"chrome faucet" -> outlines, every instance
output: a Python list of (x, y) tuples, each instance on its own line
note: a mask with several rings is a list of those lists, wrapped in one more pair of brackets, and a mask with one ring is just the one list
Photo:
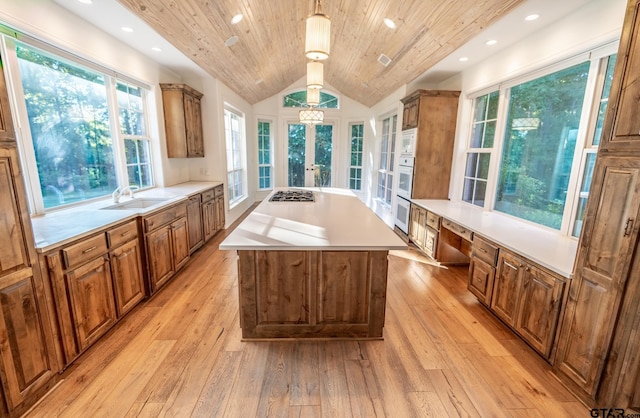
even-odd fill
[(138, 190), (140, 186), (134, 185), (127, 185), (121, 189), (117, 187), (112, 194), (112, 198), (114, 203), (119, 203), (119, 199), (128, 191), (129, 192), (129, 196), (132, 200), (134, 197), (134, 190)]

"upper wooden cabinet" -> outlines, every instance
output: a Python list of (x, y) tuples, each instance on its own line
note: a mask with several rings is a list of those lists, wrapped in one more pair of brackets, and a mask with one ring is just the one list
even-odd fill
[(418, 90), (412, 94), (402, 99), (405, 106), (403, 113), (403, 129), (417, 127), (417, 134), (412, 192), (412, 199), (448, 199), (449, 188), (459, 96), (460, 91), (424, 90)]
[(204, 157), (204, 145), (202, 129), (201, 102), (203, 94), (184, 84), (160, 84), (162, 91), (168, 158), (177, 158)]
[(2, 75), (3, 67), (3, 63), (0, 56), (0, 141), (8, 141), (12, 142), (15, 141), (15, 133), (11, 119), (12, 115), (10, 110), (5, 78)]
[(639, 104), (640, 98), (640, 21), (638, 17), (640, 2), (631, 0), (628, 3), (618, 54), (603, 130), (603, 134), (600, 149), (612, 151), (640, 151), (640, 108)]

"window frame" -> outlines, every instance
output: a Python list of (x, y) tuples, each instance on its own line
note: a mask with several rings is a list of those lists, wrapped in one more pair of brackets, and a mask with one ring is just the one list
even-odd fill
[[(349, 189), (358, 192), (362, 192), (364, 167), (364, 122), (350, 122), (348, 125), (350, 135), (349, 148), (349, 163), (347, 175), (347, 182)], [(352, 165), (354, 153), (353, 140), (354, 137), (353, 130), (357, 126), (361, 126), (361, 136), (358, 137), (359, 141), (360, 149), (355, 151), (356, 154), (360, 154), (360, 165)], [(352, 170), (359, 170), (360, 177), (356, 179), (351, 176)], [(360, 187), (358, 188), (351, 188), (351, 180), (359, 181)]]
[(14, 125), (16, 126), (16, 139), (23, 170), (23, 175), (27, 192), (27, 198), (31, 215), (39, 215), (93, 203), (110, 197), (111, 193), (65, 204), (45, 208), (27, 109), (16, 48), (18, 43), (22, 44), (31, 49), (77, 68), (98, 74), (103, 77), (109, 117), (109, 128), (112, 144), (113, 161), (117, 186), (121, 187), (129, 184), (127, 166), (125, 156), (125, 143), (121, 128), (117, 100), (116, 83), (120, 82), (140, 88), (143, 92), (143, 109), (147, 136), (139, 138), (149, 140), (149, 160), (151, 180), (152, 184), (144, 189), (155, 187), (154, 150), (149, 132), (148, 96), (151, 88), (144, 83), (119, 74), (112, 70), (36, 39), (16, 32), (14, 37), (0, 33), (0, 53), (4, 58), (4, 70), (9, 98), (12, 103)]
[[(231, 209), (236, 206), (248, 197), (247, 169), (246, 148), (246, 119), (244, 113), (225, 103), (224, 110), (224, 120), (225, 142), (226, 158), (227, 188), (229, 207)], [(239, 120), (239, 130), (237, 133), (239, 137), (238, 144), (238, 148), (234, 150), (231, 126), (231, 115), (236, 116)], [(234, 152), (239, 153), (239, 158), (240, 166), (236, 167), (234, 163), (235, 161), (233, 157)], [(237, 179), (240, 183), (240, 193), (236, 193)], [(229, 148), (231, 144), (231, 151)]]
[[(398, 113), (391, 113), (380, 118), (380, 152), (378, 162), (377, 174), (375, 199), (379, 201), (384, 207), (390, 208), (393, 201), (393, 186), (394, 176), (395, 150), (397, 139), (398, 117)], [(383, 175), (385, 179), (385, 184), (381, 185), (380, 181)], [(380, 197), (381, 186), (384, 191), (384, 197)], [(387, 127), (385, 132), (385, 121), (389, 121)], [(384, 168), (382, 163), (383, 155), (385, 159)], [(383, 148), (386, 142), (386, 149)]]
[[(265, 119), (258, 119), (257, 139), (257, 146), (258, 156), (257, 160), (258, 176), (258, 190), (261, 191), (272, 190), (274, 187), (274, 148), (273, 127), (274, 125), (273, 121)], [(268, 124), (269, 128), (268, 142), (269, 148), (269, 160), (268, 164), (262, 163), (260, 161), (260, 157), (262, 149), (261, 146), (260, 124), (264, 124)], [(260, 173), (262, 168), (268, 168), (270, 173), (268, 177), (269, 181), (269, 187), (261, 187), (261, 178), (263, 178)]]
[[(494, 212), (498, 184), (501, 168), (503, 148), (505, 144), (505, 135), (507, 116), (510, 103), (511, 88), (527, 82), (538, 79), (586, 61), (590, 62), (589, 73), (580, 115), (580, 122), (569, 180), (560, 229), (556, 229), (502, 212), (501, 214), (577, 240), (572, 234), (575, 222), (576, 210), (587, 156), (598, 151), (588, 142), (593, 134), (598, 110), (594, 104), (602, 93), (602, 82), (596, 80), (604, 77), (602, 62), (608, 57), (617, 53), (617, 41), (567, 59), (527, 73), (472, 93), (467, 96), (468, 108), (468, 132), (464, 133), (465, 148), (459, 155), (464, 156), (464, 160), (456, 168), (458, 181), (456, 194), (460, 202)], [(488, 181), (484, 206), (477, 206), (463, 200), (466, 165), (466, 156), (470, 153), (481, 149), (470, 149), (474, 111), (474, 100), (495, 90), (499, 90), (499, 102), (495, 141), (490, 158)]]

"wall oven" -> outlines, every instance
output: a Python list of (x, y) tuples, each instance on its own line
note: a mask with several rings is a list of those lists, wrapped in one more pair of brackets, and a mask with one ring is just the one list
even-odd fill
[(400, 157), (398, 169), (398, 179), (397, 195), (407, 200), (411, 199), (412, 187), (413, 179), (414, 161), (414, 157)]
[(396, 201), (395, 222), (395, 226), (400, 230), (406, 234), (408, 234), (409, 230), (410, 212), (410, 201), (399, 196), (397, 196)]

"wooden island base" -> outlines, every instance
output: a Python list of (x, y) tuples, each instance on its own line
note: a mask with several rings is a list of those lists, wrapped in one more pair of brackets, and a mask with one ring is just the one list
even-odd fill
[(387, 251), (328, 251), (238, 250), (239, 299), (240, 319), (243, 340), (296, 339), (382, 339), (385, 314), (387, 278)]

